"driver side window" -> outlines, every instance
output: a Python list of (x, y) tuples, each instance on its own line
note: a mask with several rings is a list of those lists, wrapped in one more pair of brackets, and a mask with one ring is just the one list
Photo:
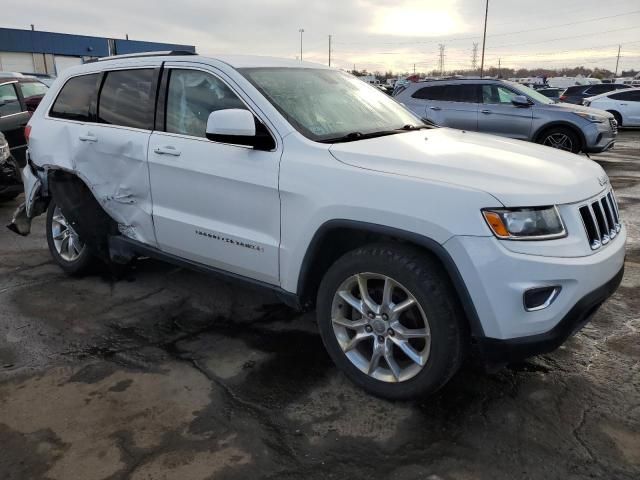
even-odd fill
[(482, 93), (483, 103), (488, 104), (511, 104), (512, 100), (518, 95), (516, 93), (502, 86), (496, 85), (482, 85)]
[(165, 128), (166, 132), (175, 133), (198, 137), (206, 138), (206, 127), (209, 114), (214, 111), (228, 109), (247, 109), (243, 102), (237, 97), (226, 84), (212, 74), (195, 70), (172, 69), (169, 78), (166, 105), (166, 123)]

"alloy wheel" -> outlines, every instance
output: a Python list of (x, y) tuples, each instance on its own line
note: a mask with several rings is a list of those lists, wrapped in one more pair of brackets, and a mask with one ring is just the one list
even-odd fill
[(390, 277), (375, 273), (359, 273), (348, 278), (343, 282), (334, 295), (331, 318), (334, 333), (340, 347), (351, 363), (364, 373), (378, 380), (392, 383), (406, 381), (418, 374), (427, 364), (431, 347), (431, 334), (428, 320), (422, 308), (412, 293), (402, 285)]
[(84, 243), (80, 239), (75, 231), (64, 216), (57, 204), (54, 209), (51, 226), (53, 242), (57, 252), (64, 261), (72, 262), (78, 259), (82, 253), (85, 247)]
[(559, 149), (566, 151), (573, 151), (573, 142), (571, 138), (567, 135), (559, 132), (548, 135), (543, 142), (543, 146), (544, 145)]

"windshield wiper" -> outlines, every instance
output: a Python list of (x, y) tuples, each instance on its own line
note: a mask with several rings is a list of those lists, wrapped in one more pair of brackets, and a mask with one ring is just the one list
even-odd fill
[(408, 124), (398, 129), (375, 131), (376, 132), (363, 133), (358, 131), (349, 133), (343, 136), (320, 140), (318, 141), (321, 143), (341, 143), (360, 140), (364, 139), (373, 138), (401, 133), (408, 131), (418, 130), (431, 127), (424, 125), (417, 126)]

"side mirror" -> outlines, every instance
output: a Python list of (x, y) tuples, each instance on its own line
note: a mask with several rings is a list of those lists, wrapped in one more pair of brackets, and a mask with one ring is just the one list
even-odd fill
[(250, 111), (242, 109), (226, 109), (211, 112), (208, 118), (206, 130), (206, 136), (209, 140), (223, 143), (250, 146), (257, 150), (271, 150), (275, 148), (275, 142), (264, 125), (256, 119)]
[(519, 107), (529, 107), (531, 104), (527, 97), (523, 95), (517, 95), (511, 101), (514, 106)]

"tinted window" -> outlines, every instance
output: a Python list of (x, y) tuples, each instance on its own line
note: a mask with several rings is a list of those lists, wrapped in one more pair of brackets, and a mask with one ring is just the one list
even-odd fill
[(640, 102), (640, 90), (634, 90), (630, 91), (626, 91), (610, 95), (609, 98), (616, 100), (633, 101)]
[(245, 105), (231, 90), (228, 86), (216, 77), (204, 72), (193, 70), (182, 70), (176, 69), (170, 71), (169, 83), (166, 102), (166, 132), (176, 133), (205, 138), (207, 121), (210, 113), (214, 111), (228, 109), (246, 109)]
[(50, 116), (60, 118), (82, 121), (90, 121), (89, 113), (91, 100), (94, 96), (98, 74), (80, 76), (69, 79), (60, 92), (50, 112)]
[(490, 104), (511, 104), (512, 101), (518, 94), (503, 86), (490, 84), (491, 85), (482, 85), (482, 93), (483, 103)]
[(565, 90), (564, 95), (574, 95), (582, 93), (582, 92), (588, 88), (588, 86), (572, 86), (570, 87), (569, 87)]
[(596, 85), (591, 87), (587, 90), (584, 92), (590, 95), (596, 95), (608, 92), (613, 90), (617, 87), (611, 84), (599, 84), (601, 85)]
[(477, 85), (471, 84), (467, 85), (436, 85), (422, 88), (414, 93), (411, 97), (421, 99), (441, 101), (472, 103), (477, 103)]
[(21, 106), (18, 99), (16, 91), (13, 84), (6, 84), (0, 86), (0, 116), (5, 116), (21, 112), (22, 110)]
[(40, 82), (20, 82), (20, 89), (21, 87), (23, 97), (27, 98), (35, 96), (44, 96), (49, 88), (46, 85)]
[(154, 75), (154, 69), (138, 69), (134, 70), (123, 70), (108, 72), (101, 88), (97, 114), (99, 122), (108, 124), (145, 129), (152, 129), (154, 101), (154, 96), (151, 91)]

